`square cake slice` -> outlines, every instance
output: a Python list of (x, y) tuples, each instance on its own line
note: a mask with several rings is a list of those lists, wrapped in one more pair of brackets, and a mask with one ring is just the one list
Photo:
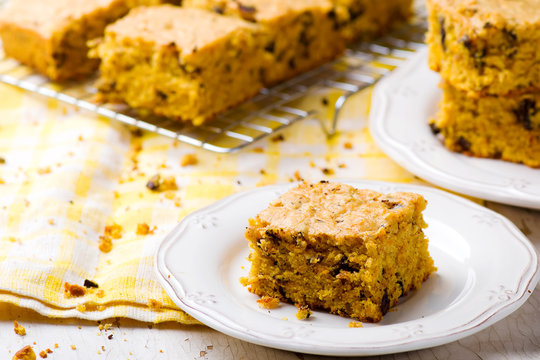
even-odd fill
[(428, 241), (423, 232), (426, 225), (421, 214), (427, 204), (423, 196), (413, 193), (394, 193), (385, 195), (371, 190), (360, 190), (344, 184), (321, 182), (316, 184), (303, 183), (289, 191), (273, 202), (249, 222), (246, 234), (251, 250), (249, 257), (251, 264), (249, 275), (243, 282), (251, 292), (260, 296), (274, 297), (302, 308), (324, 309), (332, 313), (368, 322), (378, 322), (399, 299), (411, 290), (420, 288), (422, 283), (436, 269), (428, 251)]
[(87, 42), (102, 35), (105, 27), (124, 15), (132, 8), (142, 5), (151, 5), (166, 2), (159, 0), (14, 0), (8, 2), (1, 11), (0, 18), (0, 32), (5, 54), (36, 70), (42, 74), (56, 81), (80, 78), (92, 73), (98, 67), (98, 61), (87, 57), (88, 49)]
[(183, 0), (183, 6), (203, 8), (221, 14), (237, 17), (261, 25), (267, 37), (265, 49), (271, 60), (263, 70), (263, 76), (265, 85), (269, 86), (285, 80), (315, 67), (333, 59), (344, 52), (345, 44), (336, 27), (332, 3), (327, 0), (244, 0), (240, 1), (234, 0)]
[(261, 70), (265, 63), (264, 44), (257, 25), (234, 17), (226, 17), (205, 10), (164, 5), (148, 7), (139, 7), (117, 22), (107, 27), (104, 38), (92, 51), (92, 56), (98, 56), (101, 60), (98, 88), (100, 100), (123, 102), (134, 108), (181, 121), (198, 125), (227, 109), (258, 93), (262, 87)]

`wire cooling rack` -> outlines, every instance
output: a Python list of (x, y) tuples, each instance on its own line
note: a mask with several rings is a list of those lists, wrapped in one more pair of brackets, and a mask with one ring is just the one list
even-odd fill
[[(152, 116), (143, 117), (126, 106), (115, 104), (98, 104), (93, 101), (97, 90), (93, 87), (95, 79), (90, 79), (82, 83), (53, 83), (17, 62), (0, 54), (0, 81), (33, 92), (67, 103), (125, 124), (156, 133), (215, 152), (224, 153), (235, 152), (300, 120), (313, 117), (320, 121), (323, 130), (329, 137), (335, 133), (341, 109), (347, 100), (353, 95), (375, 83), (382, 77), (404, 61), (422, 45), (426, 27), (425, 16), (418, 15), (411, 22), (389, 35), (372, 42), (350, 46), (344, 56), (335, 61), (312, 70), (274, 87), (262, 90), (257, 96), (245, 103), (219, 116), (212, 121), (199, 127), (187, 126), (169, 119)], [(329, 120), (324, 120), (328, 111), (328, 105), (333, 107), (333, 117)], [(320, 103), (304, 100), (314, 96), (320, 99)], [(337, 99), (335, 102), (330, 103), (329, 99)]]

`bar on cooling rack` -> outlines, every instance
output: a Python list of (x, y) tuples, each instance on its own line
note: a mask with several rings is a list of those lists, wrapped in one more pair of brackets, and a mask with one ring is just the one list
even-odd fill
[(344, 52), (345, 44), (336, 27), (334, 11), (331, 1), (325, 0), (244, 0), (240, 2), (235, 0), (183, 0), (183, 6), (203, 8), (221, 14), (239, 17), (252, 22), (259, 24), (267, 37), (265, 45), (265, 51), (271, 60), (262, 70), (262, 74), (265, 85), (272, 85), (304, 72), (333, 59)]
[(33, 68), (42, 74), (56, 81), (83, 77), (94, 71), (98, 65), (98, 60), (87, 58), (87, 41), (102, 35), (106, 25), (125, 15), (131, 8), (141, 5), (148, 5), (166, 2), (161, 0), (12, 0), (7, 3), (0, 13), (0, 32), (5, 54)]
[(126, 17), (107, 27), (104, 38), (92, 49), (92, 56), (98, 56), (101, 60), (98, 88), (100, 101), (123, 102), (134, 108), (196, 125), (201, 124), (215, 115), (257, 94), (262, 88), (261, 71), (265, 61), (264, 41), (258, 25), (237, 18), (221, 16), (215, 13), (199, 9), (162, 5), (149, 7), (140, 7), (131, 11)]

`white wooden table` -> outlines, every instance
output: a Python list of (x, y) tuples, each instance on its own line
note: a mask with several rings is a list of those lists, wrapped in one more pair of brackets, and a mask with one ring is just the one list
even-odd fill
[[(317, 356), (295, 353), (272, 349), (244, 342), (219, 333), (204, 326), (187, 326), (171, 323), (157, 325), (142, 323), (126, 319), (103, 321), (114, 325), (108, 330), (99, 330), (99, 323), (75, 319), (65, 320), (53, 320), (45, 318), (31, 311), (0, 303), (0, 359), (10, 359), (16, 351), (26, 345), (32, 345), (37, 353), (50, 347), (53, 352), (47, 355), (49, 359), (236, 359), (317, 359)], [(534, 359), (540, 359), (540, 291), (538, 287), (527, 302), (513, 314), (480, 333), (446, 345), (418, 351), (367, 358), (366, 359)], [(488, 207), (508, 217), (526, 234), (540, 253), (540, 211), (521, 209), (488, 202)], [(14, 319), (26, 327), (27, 335), (23, 337), (15, 334), (12, 327)]]

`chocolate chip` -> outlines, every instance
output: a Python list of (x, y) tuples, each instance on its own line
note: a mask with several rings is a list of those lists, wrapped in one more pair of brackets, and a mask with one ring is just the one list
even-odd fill
[(439, 18), (440, 30), (441, 44), (444, 52), (445, 50), (446, 52), (446, 46), (445, 42), (446, 36), (445, 23), (445, 19), (441, 17), (442, 18)]
[(147, 188), (153, 191), (157, 191), (159, 188), (161, 182), (161, 178), (159, 174), (157, 174), (150, 178), (146, 185)]
[(353, 273), (353, 272), (357, 272), (360, 270), (359, 269), (358, 265), (350, 262), (347, 256), (344, 255), (340, 260), (336, 267), (333, 268), (330, 273), (333, 277), (334, 276), (338, 275), (341, 271), (345, 271)]
[(84, 281), (84, 287), (89, 288), (98, 288), (99, 286), (98, 284), (90, 280), (86, 279)]
[(383, 316), (387, 313), (390, 307), (390, 301), (388, 297), (387, 290), (388, 289), (385, 289), (384, 294), (381, 300), (381, 303), (380, 308)]
[(214, 12), (219, 14), (222, 15), (224, 14), (224, 10), (223, 6), (214, 5), (213, 10)]
[(517, 122), (523, 126), (527, 130), (533, 130), (533, 127), (531, 117), (537, 114), (538, 110), (536, 106), (536, 101), (531, 99), (523, 99), (520, 103), (517, 109), (514, 110), (514, 113), (517, 119)]
[(459, 42), (465, 46), (463, 47), (465, 47), (470, 51), (472, 47), (473, 43), (469, 36), (468, 35), (464, 35), (464, 36), (460, 38)]
[(167, 94), (160, 90), (156, 90), (156, 95), (163, 101), (167, 100), (168, 96)]
[(270, 53), (274, 53), (275, 49), (275, 41), (272, 41), (266, 45), (264, 49), (265, 51)]
[(440, 133), (441, 131), (441, 129), (436, 125), (437, 124), (433, 121), (429, 123), (429, 125), (430, 129), (434, 136)]
[(460, 136), (457, 141), (457, 145), (459, 145), (461, 149), (461, 151), (469, 151), (471, 146), (471, 143), (466, 139), (462, 136)]
[(257, 10), (254, 6), (251, 6), (245, 5), (239, 2), (238, 4), (238, 8), (240, 13), (240, 16), (244, 19), (250, 21), (255, 21), (255, 17)]

